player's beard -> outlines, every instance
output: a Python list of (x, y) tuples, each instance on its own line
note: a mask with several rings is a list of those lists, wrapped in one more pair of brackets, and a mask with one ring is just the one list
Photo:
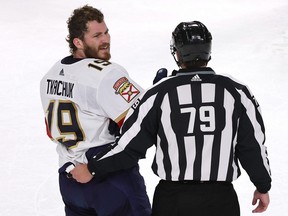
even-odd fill
[(100, 45), (97, 49), (93, 47), (89, 46), (86, 44), (85, 43), (85, 47), (83, 51), (86, 57), (89, 58), (95, 58), (102, 59), (107, 61), (111, 58), (110, 49), (110, 45), (109, 43), (105, 43), (105, 44)]

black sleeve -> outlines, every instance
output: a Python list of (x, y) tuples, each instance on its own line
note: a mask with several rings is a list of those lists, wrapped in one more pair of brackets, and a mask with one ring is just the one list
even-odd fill
[(107, 148), (107, 150), (105, 150), (99, 155), (93, 157), (88, 163), (88, 169), (93, 176), (98, 177), (104, 177), (111, 173), (122, 170), (128, 169), (138, 164), (138, 158), (132, 155), (127, 154), (126, 151), (122, 151), (122, 152), (106, 158), (104, 159), (98, 160), (107, 153), (111, 151), (111, 149)]
[(120, 138), (115, 145), (114, 145), (109, 149), (105, 150), (101, 155), (95, 156), (88, 163), (88, 168), (91, 173), (96, 177), (101, 177), (113, 172), (125, 169), (128, 169), (136, 165), (141, 158), (145, 158), (146, 153), (147, 149), (156, 143), (158, 122), (157, 119), (157, 107), (153, 106), (156, 96), (153, 97), (146, 101), (145, 95), (141, 101), (141, 102), (135, 110), (129, 110), (133, 112), (125, 121), (122, 127), (122, 134)]
[(258, 104), (250, 94), (246, 93), (247, 97), (247, 101), (249, 100), (250, 102), (243, 105), (243, 111), (239, 121), (239, 128), (235, 154), (239, 159), (240, 163), (247, 173), (255, 186), (260, 193), (265, 193), (269, 191), (271, 187), (271, 176), (267, 150), (265, 144), (265, 130), (263, 120), (259, 109)]

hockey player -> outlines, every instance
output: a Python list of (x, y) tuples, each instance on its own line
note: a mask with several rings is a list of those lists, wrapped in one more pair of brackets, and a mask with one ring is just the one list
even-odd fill
[(143, 89), (130, 78), (126, 70), (118, 64), (110, 62), (110, 36), (102, 12), (95, 8), (87, 5), (75, 10), (67, 22), (69, 33), (67, 40), (72, 55), (64, 58), (55, 64), (43, 78), (40, 83), (42, 104), (46, 115), (47, 134), (57, 145), (57, 152), (59, 156), (59, 178), (60, 190), (65, 207), (66, 216), (76, 216), (80, 215), (91, 216), (146, 216), (151, 215), (151, 206), (147, 195), (143, 177), (141, 176), (137, 165), (125, 171), (116, 173), (100, 181), (92, 181), (87, 184), (80, 184), (71, 177), (70, 171), (78, 164), (86, 164), (89, 159), (115, 140), (115, 136), (109, 133), (109, 123), (112, 119), (120, 127), (129, 108), (139, 96)]
[[(264, 212), (269, 204), (269, 191), (271, 187), (270, 169), (265, 144), (265, 131), (259, 105), (246, 85), (242, 84), (227, 76), (218, 75), (207, 65), (211, 57), (211, 45), (212, 37), (205, 25), (197, 21), (180, 23), (172, 33), (171, 52), (180, 69), (172, 72), (172, 76), (163, 79), (145, 92), (143, 96), (129, 111), (122, 129), (122, 135), (117, 144), (102, 157), (96, 156), (85, 165), (80, 165), (73, 170), (72, 174), (77, 181), (84, 182), (106, 175), (117, 170), (127, 169), (137, 164), (138, 160), (144, 157), (147, 149), (156, 144), (156, 153), (152, 169), (161, 179), (155, 190), (152, 208), (152, 216), (184, 216), (188, 215), (207, 216), (240, 216), (240, 210), (237, 196), (232, 184), (240, 175), (239, 161), (248, 174), (256, 189), (253, 196), (253, 205), (258, 204), (252, 212)], [(157, 80), (166, 73), (165, 69), (159, 71)]]

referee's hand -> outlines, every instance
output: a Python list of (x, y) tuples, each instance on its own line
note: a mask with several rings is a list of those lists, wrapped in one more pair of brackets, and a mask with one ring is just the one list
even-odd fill
[(256, 190), (254, 193), (254, 194), (252, 202), (253, 205), (257, 204), (258, 201), (258, 206), (251, 212), (255, 213), (260, 213), (266, 211), (270, 202), (269, 194), (268, 192), (264, 194), (259, 192)]
[(74, 180), (75, 179), (77, 182), (82, 183), (86, 183), (90, 181), (93, 177), (91, 173), (90, 173), (88, 169), (87, 164), (80, 164), (76, 166), (74, 166), (76, 167), (72, 170), (70, 172)]

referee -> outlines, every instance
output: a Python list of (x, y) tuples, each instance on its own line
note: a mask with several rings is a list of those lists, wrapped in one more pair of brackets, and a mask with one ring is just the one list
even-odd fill
[[(240, 175), (239, 161), (248, 174), (256, 189), (253, 196), (253, 205), (258, 204), (252, 212), (264, 212), (269, 204), (269, 191), (271, 187), (270, 169), (265, 144), (265, 131), (259, 105), (248, 87), (230, 77), (219, 75), (206, 65), (210, 59), (212, 37), (205, 25), (197, 21), (180, 23), (172, 33), (171, 52), (180, 69), (172, 72), (171, 76), (165, 78), (146, 91), (142, 98), (136, 102), (129, 111), (122, 129), (122, 136), (116, 145), (101, 158), (96, 156), (86, 165), (80, 165), (71, 172), (77, 181), (84, 183), (95, 177), (103, 177), (111, 172), (132, 167), (136, 165), (139, 159), (145, 157), (146, 150), (153, 145), (157, 146), (152, 168), (155, 174), (161, 178), (155, 190), (153, 201), (153, 216), (184, 216), (188, 215), (203, 216), (240, 216), (240, 210), (237, 196), (232, 184)], [(158, 77), (167, 69), (160, 69)]]

